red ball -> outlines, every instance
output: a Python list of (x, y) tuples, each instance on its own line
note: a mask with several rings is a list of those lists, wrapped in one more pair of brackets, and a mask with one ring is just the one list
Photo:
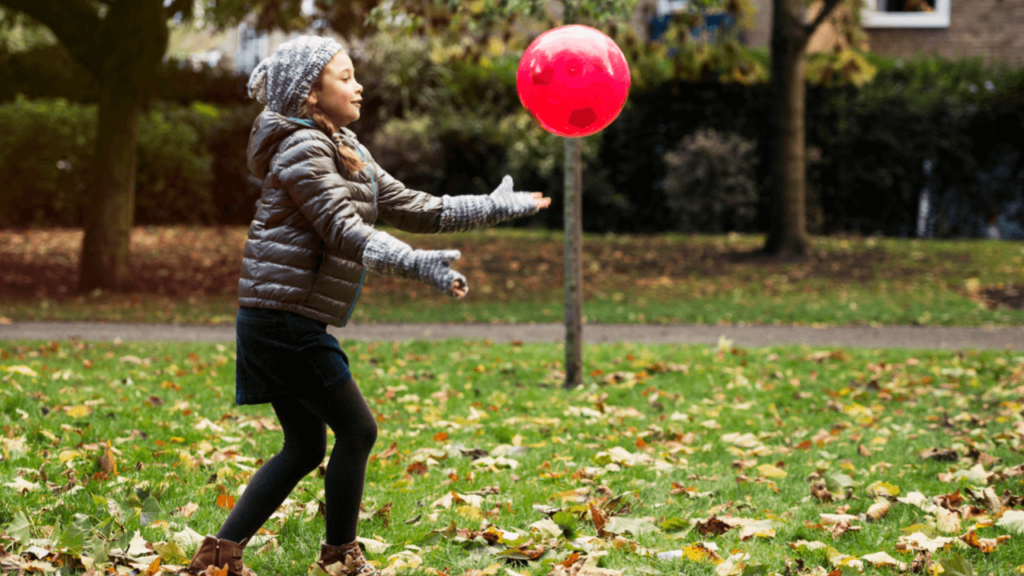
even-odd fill
[(626, 101), (630, 85), (630, 73), (625, 57), (613, 40), (599, 30), (584, 25), (567, 25), (544, 32), (531, 43), (520, 60), (517, 76), (517, 91), (521, 102), (533, 115), (544, 129), (559, 136), (578, 137), (591, 135), (607, 127), (619, 114)]

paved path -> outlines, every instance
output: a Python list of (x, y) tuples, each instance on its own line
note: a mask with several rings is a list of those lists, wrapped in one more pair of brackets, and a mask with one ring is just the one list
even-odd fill
[[(793, 344), (863, 348), (973, 349), (1001, 349), (1024, 350), (1024, 328), (925, 327), (905, 326), (862, 327), (858, 326), (821, 328), (777, 326), (644, 325), (586, 324), (583, 330), (584, 341), (590, 344), (611, 342), (713, 344), (722, 336), (732, 340), (736, 346), (753, 347)], [(0, 326), (0, 339), (91, 340), (216, 341), (232, 341), (235, 336), (234, 326), (135, 324), (76, 322), (16, 322)], [(564, 338), (564, 326), (560, 324), (370, 324), (360, 325), (350, 324), (344, 328), (329, 327), (329, 332), (342, 341), (347, 339), (365, 341), (469, 339), (490, 339), (495, 342), (561, 342)]]

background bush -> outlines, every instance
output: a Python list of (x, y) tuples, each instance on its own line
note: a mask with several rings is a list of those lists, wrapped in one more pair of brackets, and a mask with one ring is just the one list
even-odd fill
[(753, 143), (735, 134), (721, 133), (713, 129), (697, 131), (683, 138), (677, 147), (665, 157), (667, 165), (665, 192), (667, 205), (680, 231), (702, 230), (717, 233), (732, 231), (747, 232), (755, 229), (758, 205), (758, 194), (754, 172), (756, 161)]
[[(246, 186), (244, 168), (244, 148), (250, 126), (257, 112), (251, 108), (226, 111), (207, 104), (196, 103), (188, 107), (159, 103), (141, 117), (139, 127), (135, 220), (140, 224), (236, 222), (249, 221), (256, 196)], [(0, 141), (0, 170), (7, 180), (4, 194), (0, 196), (0, 226), (56, 225), (81, 226), (81, 209), (92, 183), (91, 169), (95, 143), (96, 105), (70, 103), (65, 100), (28, 100), (20, 97), (16, 102), (0, 105), (0, 126), (5, 126)], [(231, 182), (233, 186), (214, 188), (219, 180)], [(243, 128), (245, 137), (238, 137)]]

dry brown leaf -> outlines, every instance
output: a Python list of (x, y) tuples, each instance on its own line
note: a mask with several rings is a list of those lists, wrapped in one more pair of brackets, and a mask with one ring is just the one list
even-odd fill
[(956, 461), (959, 457), (958, 453), (954, 450), (949, 448), (929, 448), (919, 453), (919, 457), (922, 459), (929, 459), (939, 461)]
[(103, 454), (98, 460), (98, 465), (101, 471), (110, 474), (117, 474), (116, 459), (110, 447), (110, 441), (108, 440)]
[(994, 551), (997, 547), (1011, 538), (1009, 535), (1004, 535), (993, 538), (979, 538), (974, 530), (971, 530), (966, 534), (959, 536), (959, 539), (967, 544), (967, 545), (980, 550), (986, 554)]
[(830, 503), (833, 501), (833, 497), (827, 488), (825, 482), (821, 481), (815, 481), (810, 486), (810, 491), (812, 496), (823, 503)]
[(869, 507), (865, 515), (875, 521), (877, 521), (886, 516), (891, 506), (889, 501), (884, 499), (877, 501)]
[(599, 537), (605, 537), (605, 533), (603, 529), (606, 523), (606, 519), (603, 513), (591, 503), (589, 507), (592, 521), (597, 531)]
[(716, 515), (713, 515), (705, 521), (697, 521), (696, 527), (701, 534), (716, 536), (724, 533), (730, 530), (733, 527), (719, 519), (718, 519)]

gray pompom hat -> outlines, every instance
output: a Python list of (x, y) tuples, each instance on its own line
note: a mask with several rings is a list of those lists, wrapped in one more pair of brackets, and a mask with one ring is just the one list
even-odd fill
[(302, 105), (308, 96), (312, 85), (317, 79), (323, 69), (338, 52), (345, 50), (335, 39), (317, 36), (301, 36), (280, 45), (271, 56), (261, 61), (251, 73), (248, 84), (249, 96), (266, 105), (272, 111), (285, 116), (294, 117), (298, 115)]

